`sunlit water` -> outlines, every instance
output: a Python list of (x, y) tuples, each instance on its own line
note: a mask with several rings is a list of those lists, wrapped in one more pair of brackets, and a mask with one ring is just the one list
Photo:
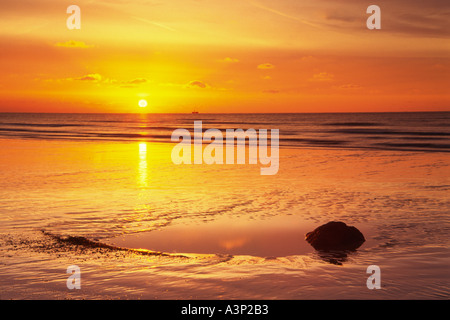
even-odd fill
[[(170, 156), (174, 144), (170, 142), (171, 129), (192, 127), (195, 115), (1, 115), (0, 192), (1, 298), (187, 298), (271, 298), (294, 299), (323, 298), (416, 298), (449, 299), (449, 293), (449, 162), (448, 153), (449, 113), (425, 114), (291, 115), (198, 115), (209, 128), (280, 128), (280, 170), (275, 176), (260, 176), (260, 165), (173, 165)], [(317, 252), (304, 240), (304, 234), (322, 224), (333, 220), (342, 221), (361, 229), (367, 241), (355, 252), (332, 256)], [(150, 255), (60, 241), (69, 237), (77, 237), (116, 247), (160, 251), (168, 255)], [(66, 268), (74, 263), (82, 269), (83, 289), (76, 292), (66, 289)], [(382, 269), (382, 290), (368, 290), (366, 268), (373, 263)]]

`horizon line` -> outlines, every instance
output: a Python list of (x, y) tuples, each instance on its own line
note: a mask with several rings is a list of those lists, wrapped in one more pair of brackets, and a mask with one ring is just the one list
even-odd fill
[[(450, 112), (450, 110), (442, 110), (438, 111), (434, 110), (429, 111), (362, 111), (350, 112), (346, 111), (338, 112), (206, 112), (204, 113), (200, 112), (197, 114), (204, 114), (202, 115), (213, 114), (350, 114), (385, 113), (437, 113)], [(147, 112), (149, 113), (141, 112), (12, 112), (8, 111), (2, 112), (0, 110), (0, 114), (139, 114), (143, 115), (158, 114), (193, 114), (190, 112)]]

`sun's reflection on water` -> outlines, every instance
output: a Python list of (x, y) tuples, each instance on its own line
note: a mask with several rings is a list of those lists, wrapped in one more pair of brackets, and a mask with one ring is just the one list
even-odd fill
[(139, 187), (143, 188), (147, 188), (148, 186), (148, 171), (147, 150), (147, 143), (145, 142), (140, 142), (139, 145), (139, 154), (138, 175), (138, 181)]

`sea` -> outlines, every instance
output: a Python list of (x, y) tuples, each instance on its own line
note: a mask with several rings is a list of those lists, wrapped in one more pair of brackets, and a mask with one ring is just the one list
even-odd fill
[(31, 114), (3, 113), (0, 118), (0, 137), (5, 138), (34, 139), (54, 139), (92, 141), (141, 141), (170, 143), (172, 131), (180, 128), (193, 129), (195, 121), (202, 121), (203, 130), (212, 129), (280, 129), (280, 146), (287, 147), (314, 148), (363, 149), (439, 152), (448, 152), (450, 148), (449, 142), (450, 134), (450, 112), (411, 112), (409, 113), (318, 113), (292, 114), (288, 113), (274, 114)]

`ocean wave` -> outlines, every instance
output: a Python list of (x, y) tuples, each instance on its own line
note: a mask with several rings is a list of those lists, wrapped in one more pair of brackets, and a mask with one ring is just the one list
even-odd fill
[(61, 124), (51, 123), (8, 123), (2, 122), (4, 123), (0, 123), (0, 125), (12, 126), (16, 126), (35, 127), (82, 127), (88, 126), (87, 124), (83, 124), (65, 123)]
[(333, 122), (329, 123), (325, 123), (322, 125), (329, 126), (338, 126), (357, 127), (363, 127), (376, 126), (380, 126), (384, 125), (380, 123), (368, 122)]
[(333, 133), (348, 134), (367, 134), (388, 135), (399, 135), (422, 136), (450, 136), (450, 133), (445, 132), (423, 131), (401, 131), (386, 129), (344, 129), (340, 130), (335, 130), (329, 131)]
[(422, 148), (441, 149), (450, 149), (450, 144), (443, 144), (423, 143), (396, 143), (387, 142), (383, 143), (377, 143), (377, 145), (389, 147), (404, 148)]

